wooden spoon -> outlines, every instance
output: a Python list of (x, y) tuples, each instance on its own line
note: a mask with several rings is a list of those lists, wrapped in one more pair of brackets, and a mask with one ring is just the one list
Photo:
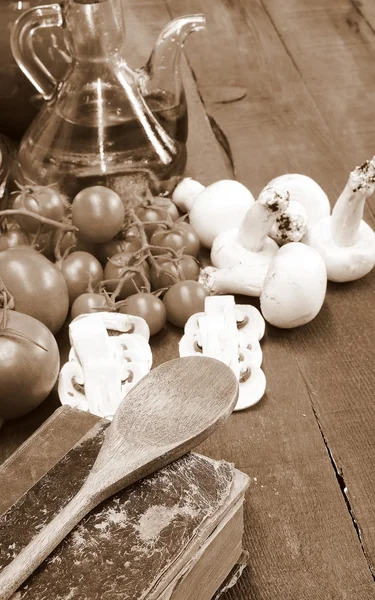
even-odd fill
[(103, 444), (91, 471), (80, 490), (55, 518), (46, 525), (0, 574), (0, 600), (7, 600), (77, 524), (94, 508), (101, 502), (125, 487), (163, 467), (186, 453), (205, 439), (230, 416), (238, 398), (238, 382), (231, 369), (223, 363), (215, 359), (204, 357), (187, 357), (169, 361), (154, 369), (134, 386), (118, 409), (111, 424), (107, 430)]

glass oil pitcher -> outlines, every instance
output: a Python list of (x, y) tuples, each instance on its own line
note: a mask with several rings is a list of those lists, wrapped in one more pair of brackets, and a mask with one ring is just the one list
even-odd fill
[[(146, 65), (141, 69), (133, 70), (124, 59), (125, 34), (122, 9), (123, 0), (65, 0), (62, 6), (54, 4), (29, 10), (18, 19), (12, 31), (11, 42), (13, 54), (18, 64), (45, 100), (44, 106), (22, 139), (15, 167), (14, 179), (22, 183), (55, 184), (71, 201), (79, 190), (91, 185), (107, 185), (123, 196), (129, 191), (129, 186), (146, 186), (155, 194), (172, 191), (183, 171), (186, 160), (186, 144), (188, 124), (186, 101), (180, 74), (180, 54), (188, 33), (204, 28), (205, 20), (202, 15), (185, 16), (174, 20), (164, 28)], [(63, 27), (65, 44), (71, 57), (71, 64), (64, 79), (58, 82), (33, 50), (32, 37), (38, 28)]]

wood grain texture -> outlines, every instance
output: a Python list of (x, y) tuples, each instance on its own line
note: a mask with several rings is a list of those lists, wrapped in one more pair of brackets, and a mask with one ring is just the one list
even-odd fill
[[(28, 489), (68, 452), (81, 438), (86, 426), (88, 430), (99, 418), (88, 413), (81, 414), (79, 419), (73, 418), (77, 411), (67, 406), (57, 409), (38, 429), (37, 434), (32, 434), (24, 444), (21, 452), (17, 449), (1, 467), (0, 478), (0, 515), (24, 492)], [(34, 445), (36, 436), (38, 440), (38, 446)], [(48, 451), (48, 462), (46, 467), (46, 455)], [(25, 461), (25, 451), (29, 453)], [(57, 442), (51, 445), (52, 440)]]
[(167, 362), (154, 369), (134, 386), (118, 409), (107, 431), (98, 456), (84, 484), (70, 501), (21, 551), (0, 573), (0, 600), (7, 600), (80, 521), (92, 510), (107, 498), (167, 465), (182, 456), (201, 442), (229, 417), (236, 403), (238, 395), (238, 383), (230, 368), (216, 360), (204, 357), (188, 357)]
[[(209, 598), (228, 573), (237, 557), (228, 553), (238, 552), (242, 529), (241, 506), (247, 481), (245, 476), (228, 463), (211, 460), (193, 453), (189, 453), (171, 465), (109, 499), (87, 516), (18, 591), (18, 600), (71, 599), (74, 590), (74, 600), (100, 600), (120, 597), (129, 600), (169, 598), (166, 588), (173, 590), (172, 598), (185, 598), (178, 590), (183, 590), (199, 578), (201, 571), (210, 566), (210, 580), (206, 588), (205, 600)], [(47, 473), (16, 502), (0, 520), (0, 569), (7, 565), (46, 523), (64, 507), (79, 489), (93, 464), (100, 448), (108, 422), (100, 420), (56, 465), (50, 464), (48, 455), (41, 458)], [(215, 568), (215, 557), (224, 544), (228, 552), (220, 567)], [(19, 450), (26, 461), (32, 446), (37, 446), (39, 436)], [(85, 429), (85, 414), (78, 411), (75, 417), (70, 412), (70, 421), (74, 419)], [(55, 431), (60, 427), (63, 432), (66, 422), (59, 415), (55, 422)], [(204, 557), (200, 557), (202, 544), (207, 547)], [(52, 450), (56, 444), (50, 438), (49, 446)], [(0, 468), (0, 479), (2, 475), (5, 466)], [(232, 539), (227, 539), (231, 531)]]
[[(340, 0), (330, 3), (321, 0), (317, 0), (313, 3), (303, 0), (293, 0), (280, 6), (278, 0), (264, 0), (264, 4), (272, 21), (297, 68), (306, 87), (331, 133), (334, 142), (348, 171), (374, 155), (375, 124), (373, 117), (373, 108), (375, 101), (375, 82), (373, 76), (373, 62), (375, 54), (375, 32), (364, 13), (366, 3), (358, 2), (354, 0)], [(375, 199), (371, 198), (368, 202), (374, 212)], [(370, 4), (374, 5), (368, 1), (366, 11), (371, 11)]]
[[(228, 600), (352, 600), (367, 600), (375, 598), (375, 587), (369, 566), (373, 568), (375, 555), (373, 507), (375, 503), (374, 450), (375, 413), (372, 408), (375, 387), (373, 309), (375, 273), (356, 283), (330, 286), (322, 313), (305, 328), (286, 333), (269, 327), (263, 344), (267, 391), (264, 400), (251, 410), (236, 414), (200, 448), (203, 453), (232, 461), (253, 478), (245, 509), (245, 546), (250, 552), (250, 564), (236, 588), (227, 593)], [(344, 187), (349, 170), (373, 154), (373, 74), (374, 44), (371, 0), (337, 0), (333, 2), (298, 0), (283, 3), (275, 0), (131, 0), (128, 9), (128, 44), (135, 62), (143, 63), (162, 25), (172, 16), (202, 11), (207, 17), (208, 29), (187, 42), (186, 52), (197, 83), (189, 77), (190, 121), (189, 174), (205, 182), (233, 176), (230, 162), (213, 135), (226, 140), (234, 163), (234, 174), (256, 194), (271, 178), (288, 171), (308, 174), (321, 184), (333, 202)], [(151, 340), (156, 365), (177, 356), (177, 344), (182, 331), (169, 326)], [(12, 428), (6, 424), (3, 449), (22, 440), (22, 423)], [(347, 487), (347, 498), (362, 535), (360, 541), (339, 483)], [(374, 228), (375, 223), (369, 210), (365, 217)], [(345, 480), (339, 482), (337, 470)]]
[[(220, 124), (230, 143), (237, 177), (256, 192), (272, 177), (283, 172), (298, 171), (314, 177), (334, 201), (345, 182), (348, 170), (373, 154), (371, 83), (372, 40), (347, 40), (352, 30), (345, 20), (350, 6), (344, 4), (310, 3), (299, 0), (290, 3), (266, 2), (225, 2), (215, 3), (196, 1), (192, 10), (205, 12), (211, 28), (205, 39), (205, 64), (193, 47), (188, 52), (206, 108)], [(330, 286), (322, 315), (307, 327), (288, 334), (273, 330), (274, 357), (280, 361), (283, 353), (289, 356), (280, 366), (294, 383), (289, 391), (288, 404), (299, 392), (303, 407), (295, 426), (301, 427), (300, 421), (309, 418), (314, 425), (315, 417), (309, 406), (317, 413), (322, 433), (348, 485), (348, 493), (355, 518), (360, 520), (362, 540), (371, 567), (374, 527), (369, 508), (375, 497), (371, 448), (375, 423), (371, 408), (374, 385), (373, 370), (366, 361), (349, 359), (353, 352), (372, 356), (374, 337), (370, 320), (374, 283), (374, 274), (359, 282), (348, 286)], [(285, 547), (288, 543), (282, 518), (270, 533), (266, 518), (251, 549), (256, 557), (253, 575), (245, 574), (240, 586), (244, 598), (300, 597), (298, 590), (302, 583), (293, 570), (293, 585), (281, 574), (298, 563), (302, 570), (306, 554), (311, 564), (305, 569), (322, 582), (322, 566), (318, 555), (307, 551), (302, 522), (295, 529), (295, 539), (300, 543), (286, 568)], [(282, 433), (274, 430), (272, 423), (276, 415), (266, 404), (259, 406), (262, 423), (271, 420), (266, 429), (273, 433), (268, 437), (279, 451), (282, 446), (292, 444), (300, 462), (290, 468), (295, 477), (308, 458), (310, 442), (315, 449), (319, 435), (312, 443), (302, 432), (296, 439), (290, 429), (291, 417), (289, 406), (282, 405)], [(250, 461), (260, 450), (261, 464), (269, 464), (271, 451), (250, 438), (245, 448), (246, 431), (250, 437), (259, 425), (258, 418), (252, 426), (247, 417), (234, 415), (226, 426), (229, 452), (237, 460), (242, 449), (244, 461)], [(362, 565), (361, 570), (370, 598), (375, 594), (370, 573), (361, 555), (361, 546), (355, 536), (326, 546), (326, 557), (345, 568), (344, 547), (349, 559), (353, 542), (357, 547), (355, 554)], [(331, 507), (335, 473), (325, 482), (326, 472), (330, 470), (330, 457), (317, 454), (314, 494), (323, 514), (322, 497)], [(306, 597), (344, 597), (350, 588), (354, 593), (358, 582), (337, 587), (338, 572), (336, 566), (326, 581), (329, 572), (324, 571), (324, 590), (315, 589), (311, 579), (306, 588)], [(313, 515), (305, 513), (310, 536), (314, 525), (315, 547), (323, 545), (335, 517), (326, 510), (323, 527), (318, 527)], [(268, 359), (268, 344), (264, 349), (267, 362), (265, 368), (268, 384), (283, 396), (287, 383), (276, 373), (272, 384), (273, 366)], [(277, 491), (287, 497), (288, 463), (280, 461)], [(337, 487), (335, 498), (341, 505), (341, 516), (347, 524), (340, 527), (336, 522), (335, 531), (354, 527)], [(261, 494), (259, 510), (251, 524), (260, 523), (259, 514), (275, 507), (276, 500)], [(344, 424), (339, 429), (337, 419), (328, 417), (332, 404), (345, 404)], [(301, 497), (294, 503), (298, 513), (306, 509), (307, 479), (300, 486)], [(238, 101), (228, 105), (228, 89), (247, 90), (247, 95), (238, 93)], [(187, 10), (187, 2), (169, 2), (173, 15)], [(363, 109), (356, 107), (354, 120), (352, 114), (354, 89)], [(273, 548), (277, 536), (282, 543), (282, 558)], [(218, 433), (216, 451), (223, 450), (223, 437)], [(208, 452), (214, 441), (210, 440), (203, 447)], [(368, 211), (365, 218), (374, 226), (372, 216)], [(324, 478), (317, 483), (323, 463)], [(343, 128), (352, 129), (343, 139)], [(345, 575), (350, 581), (354, 575), (351, 570)], [(339, 324), (340, 331), (332, 327), (333, 320)], [(285, 507), (291, 511), (290, 500), (285, 500)], [(259, 500), (253, 492), (250, 502)], [(267, 563), (268, 552), (275, 555)], [(265, 469), (260, 468), (261, 477), (265, 475)], [(359, 420), (359, 427), (350, 426)]]

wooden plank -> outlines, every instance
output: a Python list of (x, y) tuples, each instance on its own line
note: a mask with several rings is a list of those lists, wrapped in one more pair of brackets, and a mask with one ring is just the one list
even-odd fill
[[(373, 461), (375, 417), (371, 407), (375, 388), (375, 376), (373, 367), (375, 331), (373, 316), (373, 299), (375, 287), (375, 272), (365, 279), (353, 284), (329, 286), (329, 310), (326, 315), (331, 333), (331, 344), (313, 344), (312, 339), (322, 339), (326, 333), (320, 320), (290, 336), (290, 342), (296, 350), (298, 361), (327, 443), (338, 471), (343, 477), (351, 510), (361, 533), (361, 540), (371, 568), (375, 574), (375, 526), (372, 508), (375, 504), (375, 480)], [(375, 96), (375, 85), (373, 77), (373, 64), (375, 57), (375, 33), (363, 15), (367, 12), (368, 22), (371, 15), (370, 3), (354, 3), (343, 0), (328, 4), (322, 0), (315, 1), (313, 5), (303, 0), (294, 0), (282, 6), (274, 0), (264, 0), (273, 22), (288, 49), (321, 113), (326, 121), (348, 167), (374, 155), (375, 125), (373, 115)], [(335, 368), (327, 374), (327, 361)], [(375, 198), (371, 197), (372, 207), (375, 208)]]
[[(374, 279), (373, 274), (360, 282), (346, 286), (330, 286), (325, 308), (317, 319), (305, 329), (283, 333), (269, 328), (274, 346), (271, 350), (267, 339), (265, 370), (269, 386), (280, 405), (269, 406), (270, 397), (256, 409), (254, 424), (247, 414), (234, 415), (227, 427), (227, 438), (220, 433), (205, 446), (205, 451), (228, 452), (227, 458), (237, 460), (253, 476), (255, 463), (259, 469), (257, 478), (267, 478), (266, 464), (274, 476), (274, 454), (282, 457), (275, 470), (280, 476), (274, 489), (288, 497), (288, 485), (282, 477), (284, 469), (286, 482), (291, 474), (302, 476), (300, 496), (293, 498), (294, 513), (289, 499), (285, 506), (293, 512), (285, 517), (280, 500), (280, 520), (275, 519), (271, 524), (262, 515), (278, 504), (253, 486), (248, 502), (257, 508), (256, 517), (245, 526), (251, 556), (256, 557), (250, 562), (252, 569), (239, 585), (245, 598), (301, 598), (304, 585), (302, 573), (315, 573), (316, 588), (309, 579), (304, 597), (343, 598), (353, 596), (374, 596), (373, 583), (358, 540), (332, 543), (330, 524), (336, 520), (328, 507), (324, 516), (323, 506), (338, 502), (346, 516), (337, 513), (355, 533), (350, 515), (345, 511), (339, 487), (333, 494), (327, 479), (331, 457), (327, 454), (325, 464), (321, 455), (301, 466), (311, 447), (316, 451), (317, 440), (306, 435), (302, 425), (304, 418), (314, 426), (310, 403), (318, 396), (328, 412), (345, 396), (345, 426), (336, 435), (347, 460), (344, 469), (350, 464), (357, 466), (357, 498), (362, 517), (367, 518), (374, 500), (372, 477), (366, 477), (372, 465), (370, 432), (374, 430), (374, 417), (369, 408), (365, 409), (366, 428), (349, 431), (351, 421), (363, 407), (372, 407), (373, 369), (366, 364), (348, 360), (351, 344), (344, 351), (346, 358), (342, 363), (340, 352), (356, 330), (363, 333), (373, 297)], [(259, 2), (230, 2), (214, 3), (198, 0), (189, 4), (189, 10), (205, 12), (211, 29), (207, 32), (204, 51), (205, 61), (191, 48), (188, 53), (205, 104), (225, 132), (231, 146), (237, 177), (252, 189), (258, 189), (279, 172), (294, 170), (313, 176), (333, 198), (341, 189), (350, 169), (358, 162), (353, 152), (351, 164), (304, 82), (304, 74), (288, 52), (272, 20)], [(355, 554), (360, 562), (366, 591), (356, 592), (355, 571), (346, 574), (350, 581), (339, 590), (338, 564), (351, 564), (350, 550), (345, 559), (340, 553), (346, 542), (356, 544)], [(308, 550), (312, 534), (314, 549), (327, 540), (324, 531), (327, 525), (332, 546), (327, 552), (336, 556), (333, 580), (321, 573), (320, 559)], [(320, 518), (329, 517), (329, 522), (314, 523), (314, 534), (301, 519), (302, 506), (306, 511), (306, 496), (302, 491), (310, 484), (314, 490), (313, 505), (321, 507)], [(350, 409), (353, 393), (348, 393), (347, 381), (363, 381), (361, 407), (356, 412)], [(285, 556), (289, 535), (282, 529), (295, 523), (296, 555)], [(187, 11), (187, 2), (168, 2), (173, 15)], [(296, 21), (295, 28), (308, 46), (309, 29)], [(368, 339), (362, 339), (366, 354), (371, 357), (374, 336), (369, 332)], [(289, 10), (291, 4), (274, 2), (275, 15)], [(349, 307), (353, 305), (353, 293), (356, 310), (350, 312), (351, 334), (346, 334)], [(273, 546), (280, 535), (284, 554), (281, 558)], [(236, 103), (228, 103), (230, 88), (240, 96)], [(341, 310), (341, 293), (346, 295), (348, 306), (345, 315)], [(324, 354), (317, 372), (310, 355), (317, 359)], [(259, 419), (268, 436), (259, 439)], [(327, 369), (327, 360), (332, 354), (335, 358), (332, 370)], [(320, 420), (324, 436), (329, 422)], [(311, 475), (307, 465), (311, 463), (318, 469)], [(286, 581), (285, 572), (289, 568), (293, 581)], [(295, 1), (290, 12), (305, 3)], [(265, 439), (272, 444), (275, 451), (263, 445)], [(336, 522), (337, 529), (345, 531), (345, 525)], [(227, 86), (221, 96), (221, 84), (224, 80)], [(284, 443), (288, 450), (285, 457), (282, 451)], [(350, 96), (342, 101), (350, 106)], [(365, 481), (364, 494), (358, 493)], [(282, 373), (287, 373), (288, 381), (282, 379)], [(291, 410), (300, 407), (298, 416)], [(373, 531), (368, 520), (368, 535)], [(332, 329), (333, 314), (337, 327)], [(247, 89), (246, 97), (239, 92)], [(374, 222), (368, 212), (369, 223)], [(245, 514), (251, 519), (251, 510)]]
[(228, 595), (228, 600), (296, 600), (309, 599), (320, 600), (350, 598), (373, 599), (375, 592), (374, 584), (339, 487), (311, 408), (309, 395), (299, 373), (299, 366), (296, 360), (297, 349), (292, 347), (287, 335), (281, 336), (275, 329), (268, 327), (266, 339), (263, 344), (265, 358), (263, 367), (267, 377), (267, 393), (261, 403), (245, 413), (234, 414), (224, 428), (203, 444), (200, 451), (215, 457), (221, 456), (235, 463), (252, 478), (245, 506), (245, 533), (244, 546), (249, 552), (248, 566), (237, 585)]
[[(175, 0), (168, 3), (173, 16), (187, 12), (203, 12), (207, 17), (207, 31), (199, 46), (192, 44), (188, 49), (188, 56), (197, 80), (200, 92), (208, 113), (213, 116), (227, 136), (235, 161), (236, 177), (256, 195), (271, 178), (286, 172), (300, 172), (315, 178), (333, 199), (342, 189), (348, 172), (332, 139), (331, 134), (302, 81), (300, 75), (263, 8), (260, 0), (212, 3), (208, 0)], [(228, 102), (231, 92), (234, 97), (232, 102)]]
[[(208, 441), (203, 449), (213, 455), (233, 461), (254, 479), (247, 501), (245, 542), (251, 553), (250, 564), (238, 586), (228, 593), (228, 598), (248, 599), (360, 598), (364, 600), (374, 597), (374, 586), (316, 423), (302, 374), (306, 372), (295, 359), (296, 349), (290, 341), (295, 337), (269, 329), (264, 343), (265, 367), (268, 383), (267, 397), (255, 409), (233, 416), (225, 428)], [(199, 84), (199, 89), (209, 111), (227, 136), (234, 156), (237, 177), (257, 193), (270, 178), (289, 170), (300, 171), (312, 176), (331, 194), (338, 194), (348, 171), (330, 132), (260, 2), (175, 0), (168, 4), (174, 15), (201, 11), (207, 14), (209, 25), (204, 42), (189, 42), (188, 54)], [(143, 1), (131, 3), (128, 14), (129, 41), (145, 48), (167, 19), (164, 2)], [(337, 344), (345, 342), (339, 306), (332, 303), (330, 294), (325, 311), (316, 320), (322, 324), (305, 338), (305, 344), (314, 343), (318, 349), (330, 354), (338, 328)], [(174, 329), (172, 337), (162, 335), (156, 341), (158, 362), (175, 356), (180, 332)], [(222, 155), (214, 146), (200, 155), (201, 164), (217, 179), (223, 176), (215, 161)], [(193, 144), (194, 156), (199, 156), (201, 142), (210, 133), (207, 117), (202, 115), (202, 132), (197, 134), (198, 145)], [(139, 32), (149, 31), (148, 37), (137, 36), (131, 20), (132, 15), (143, 23)], [(335, 311), (336, 329), (332, 331), (329, 326), (331, 304)], [(337, 380), (329, 373), (325, 373), (327, 387)], [(363, 311), (359, 298), (355, 308)], [(346, 366), (349, 376), (353, 374), (350, 364)]]
[[(369, 22), (371, 14), (375, 24), (374, 3), (358, 3), (352, 0), (338, 0), (328, 3), (324, 0), (317, 0), (312, 3), (307, 0), (292, 0), (282, 5), (276, 0), (263, 0), (275, 27), (279, 33), (320, 113), (327, 124), (348, 171), (374, 155), (375, 122), (373, 116), (373, 109), (375, 101), (375, 82), (373, 76), (373, 65), (375, 54), (375, 31)], [(369, 201), (373, 211), (375, 210), (375, 197)], [(366, 19), (365, 10), (368, 14)]]
[(375, 31), (375, 5), (372, 0), (350, 0), (353, 7), (353, 12), (356, 12), (363, 16), (374, 33)]

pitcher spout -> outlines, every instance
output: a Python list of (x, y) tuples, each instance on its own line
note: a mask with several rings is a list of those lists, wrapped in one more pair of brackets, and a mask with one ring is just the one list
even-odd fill
[(195, 14), (177, 18), (168, 23), (160, 33), (150, 57), (144, 69), (146, 75), (152, 88), (168, 89), (172, 92), (177, 92), (180, 81), (180, 65), (181, 53), (186, 39), (190, 33), (205, 29), (206, 20), (203, 14)]

